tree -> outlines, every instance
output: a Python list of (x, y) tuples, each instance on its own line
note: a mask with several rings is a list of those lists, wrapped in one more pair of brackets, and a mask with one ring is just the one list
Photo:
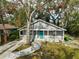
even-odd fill
[[(7, 33), (5, 27), (5, 23), (9, 23), (8, 22), (11, 18), (10, 17), (13, 16), (9, 14), (12, 14), (15, 10), (14, 9), (16, 8), (11, 7), (13, 8), (9, 8), (8, 6), (10, 3), (5, 0), (0, 0), (0, 20), (2, 21), (0, 21), (3, 27), (3, 37), (4, 35), (3, 40), (5, 44), (7, 41)], [(8, 19), (8, 16), (5, 16), (8, 14), (10, 16)]]
[(64, 22), (64, 26), (65, 28), (68, 24), (68, 23), (72, 18), (71, 14), (72, 14), (73, 11), (75, 11), (74, 8), (74, 6), (78, 4), (79, 2), (78, 0), (65, 0), (63, 1), (65, 5), (65, 8), (63, 9), (65, 14), (64, 15), (64, 19), (63, 24)]
[[(29, 35), (29, 32), (30, 32), (30, 25), (32, 20), (32, 17), (34, 13), (37, 11), (42, 11), (43, 10), (43, 7), (47, 3), (49, 2), (45, 0), (45, 1), (44, 0), (42, 4), (40, 3), (39, 2), (36, 1), (36, 0), (32, 1), (31, 0), (27, 0), (27, 1), (26, 0), (24, 4), (22, 0), (17, 0), (20, 1), (24, 8), (25, 8), (26, 16), (27, 16), (27, 31), (26, 32), (27, 32), (27, 36), (26, 37), (27, 38), (27, 41), (29, 43), (30, 42), (30, 35)], [(37, 2), (35, 8), (33, 8), (34, 6), (31, 5), (32, 4), (32, 2)], [(42, 1), (41, 2), (42, 2)], [(50, 1), (49, 1), (50, 2)], [(26, 39), (25, 39), (26, 40)]]
[(68, 31), (68, 33), (75, 36), (79, 36), (79, 13), (78, 12), (74, 12), (71, 16), (72, 16), (72, 20), (69, 21), (67, 27), (66, 27)]
[(0, 3), (0, 8), (1, 6), (0, 13), (0, 18), (3, 28), (3, 37), (4, 35), (3, 40), (5, 44), (7, 41), (7, 34), (5, 28), (5, 24), (3, 18), (4, 14), (5, 16), (5, 12), (4, 8), (5, 10), (4, 3), (7, 1), (3, 0), (5, 1), (1, 0)]

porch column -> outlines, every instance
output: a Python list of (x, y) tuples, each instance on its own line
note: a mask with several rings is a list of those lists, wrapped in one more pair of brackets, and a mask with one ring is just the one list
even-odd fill
[(38, 36), (36, 35), (38, 34), (36, 29), (35, 38), (37, 39)]
[(55, 32), (55, 37), (54, 41), (56, 42), (56, 29)]
[(0, 45), (1, 43), (1, 33), (0, 35)]
[(33, 39), (34, 32), (32, 29), (32, 37)]
[(64, 42), (64, 32), (63, 30), (63, 35), (62, 42)]
[(48, 36), (47, 41), (49, 38), (49, 30), (47, 30), (47, 38)]
[(44, 29), (43, 32), (43, 41), (45, 39), (44, 36)]

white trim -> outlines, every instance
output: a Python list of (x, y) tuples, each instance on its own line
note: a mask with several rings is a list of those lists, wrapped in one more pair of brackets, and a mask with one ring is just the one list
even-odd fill
[[(52, 24), (40, 19), (39, 19), (35, 21), (30, 24), (32, 25), (38, 22), (42, 22), (48, 24), (49, 25), (57, 28), (56, 31), (57, 29), (61, 31), (66, 31), (66, 29), (64, 29), (53, 24)], [(23, 28), (27, 28), (26, 25), (25, 26), (17, 30), (21, 30)], [(47, 30), (47, 29), (46, 28), (46, 30)]]
[(55, 32), (55, 36), (53, 37), (55, 37), (54, 42), (56, 39), (56, 30)]
[(29, 30), (34, 30), (45, 31), (61, 31), (63, 30), (54, 29), (56, 30), (51, 29), (53, 30), (49, 29), (31, 29)]
[(63, 33), (63, 39), (62, 39), (64, 42), (64, 30)]

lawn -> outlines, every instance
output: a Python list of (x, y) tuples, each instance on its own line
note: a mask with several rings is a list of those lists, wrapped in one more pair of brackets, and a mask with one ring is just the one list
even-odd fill
[(66, 46), (62, 43), (55, 43), (43, 42), (42, 45), (41, 49), (40, 49), (37, 51), (27, 56), (25, 56), (17, 58), (18, 59), (79, 59), (79, 49), (73, 48)]
[(12, 52), (16, 52), (27, 48), (31, 46), (27, 44), (25, 44), (19, 47), (15, 50)]

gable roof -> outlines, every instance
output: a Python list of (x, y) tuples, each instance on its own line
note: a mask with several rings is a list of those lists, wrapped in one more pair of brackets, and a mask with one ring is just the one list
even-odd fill
[[(15, 29), (16, 27), (12, 25), (8, 24), (4, 24), (6, 30), (7, 29)], [(0, 30), (3, 30), (4, 29), (3, 24), (0, 24)]]
[[(51, 23), (45, 21), (40, 19), (37, 20), (31, 23), (31, 25), (36, 24), (38, 22), (42, 22), (49, 25), (58, 29), (59, 30), (66, 31), (66, 29), (64, 29)], [(25, 28), (27, 28), (26, 24), (25, 26), (19, 29), (19, 30)]]

